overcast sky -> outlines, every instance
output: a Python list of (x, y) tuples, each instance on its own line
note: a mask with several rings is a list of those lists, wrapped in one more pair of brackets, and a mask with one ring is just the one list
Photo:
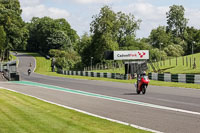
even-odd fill
[(138, 19), (143, 20), (140, 26), (140, 30), (137, 31), (136, 36), (139, 38), (144, 37), (148, 37), (152, 29), (156, 28), (161, 25), (166, 25), (166, 14), (169, 10), (169, 6), (175, 5), (183, 5), (185, 9), (185, 16), (189, 21), (188, 25), (200, 29), (200, 0), (19, 0), (21, 5), (22, 11), (23, 9), (22, 17), (24, 21), (29, 22), (32, 17), (41, 17), (48, 16), (52, 18), (65, 18), (69, 22), (73, 29), (77, 31), (80, 36), (85, 32), (89, 32), (90, 24), (92, 20), (92, 16), (98, 14), (100, 10), (104, 5), (108, 5), (116, 12), (121, 11), (125, 13), (131, 13)]

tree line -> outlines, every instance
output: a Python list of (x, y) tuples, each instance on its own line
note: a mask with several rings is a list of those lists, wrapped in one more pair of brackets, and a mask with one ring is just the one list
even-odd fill
[(167, 26), (159, 26), (151, 31), (149, 37), (140, 39), (136, 38), (136, 31), (139, 30), (142, 20), (135, 18), (133, 14), (126, 14), (122, 12), (114, 12), (110, 6), (103, 6), (100, 10), (99, 14), (94, 15), (90, 24), (90, 32), (79, 37), (77, 33), (70, 25), (67, 20), (62, 18), (58, 19), (53, 19), (49, 17), (45, 17), (39, 18), (34, 16), (30, 22), (24, 22), (21, 17), (22, 11), (18, 0), (0, 0), (0, 60), (2, 61), (9, 58), (9, 51), (14, 50), (21, 50), (39, 52), (50, 56), (55, 59), (55, 64), (57, 68), (61, 68), (69, 70), (76, 69), (82, 69), (87, 66), (90, 66), (92, 61), (93, 65), (100, 63), (110, 62), (104, 59), (104, 51), (125, 50), (150, 50), (150, 60), (157, 60), (164, 59), (168, 57), (174, 57), (200, 52), (200, 30), (187, 26), (189, 20), (184, 17), (185, 8), (180, 5), (174, 5), (170, 6), (170, 10), (166, 13)]

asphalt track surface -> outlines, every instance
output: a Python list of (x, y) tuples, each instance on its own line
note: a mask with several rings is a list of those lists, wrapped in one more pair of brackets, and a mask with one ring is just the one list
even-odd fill
[[(117, 120), (124, 122), (141, 126), (150, 129), (162, 132), (171, 133), (200, 133), (200, 90), (195, 89), (183, 88), (168, 87), (148, 86), (146, 95), (137, 95), (134, 88), (133, 84), (128, 84), (111, 82), (101, 81), (86, 80), (72, 79), (56, 77), (47, 76), (33, 73), (28, 77), (27, 72), (30, 62), (32, 65), (31, 70), (34, 71), (35, 62), (34, 58), (23, 54), (18, 54), (19, 63), (18, 68), (20, 72), (22, 81), (28, 81), (56, 86), (60, 88), (56, 89), (52, 89), (51, 87), (42, 87), (27, 85), (20, 85), (15, 83), (5, 82), (1, 82), (0, 86), (26, 94), (30, 95), (49, 101), (81, 110), (94, 114), (112, 119)], [(87, 94), (85, 95), (75, 92), (72, 93), (73, 90), (78, 90)]]

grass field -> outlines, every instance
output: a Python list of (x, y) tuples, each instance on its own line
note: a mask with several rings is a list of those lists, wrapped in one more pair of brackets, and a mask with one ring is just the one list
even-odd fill
[[(157, 67), (164, 71), (161, 72), (176, 74), (184, 74), (188, 73), (193, 74), (200, 74), (200, 53), (196, 54), (186, 56), (178, 57), (177, 60), (177, 64), (176, 62), (176, 58), (169, 59), (161, 62), (154, 63), (153, 62), (154, 66), (159, 66)], [(193, 69), (194, 59), (195, 57), (195, 61), (196, 67), (197, 68)], [(151, 67), (150, 66), (149, 64), (150, 71), (149, 69), (150, 72), (153, 71)], [(190, 61), (191, 58), (191, 63)]]
[(0, 133), (134, 133), (146, 133), (146, 131), (141, 130), (133, 128), (133, 127), (120, 124), (88, 115), (71, 110), (58, 106), (41, 101), (34, 98), (17, 93), (1, 89), (0, 88)]
[(10, 55), (12, 61), (17, 59), (16, 56), (12, 55)]
[[(136, 82), (135, 78), (134, 80), (121, 80), (105, 78), (90, 77), (80, 76), (67, 75), (59, 74), (55, 72), (51, 72), (51, 61), (46, 59), (40, 55), (36, 53), (31, 53), (30, 55), (34, 56), (36, 58), (37, 66), (36, 71), (34, 72), (41, 74), (52, 76), (62, 77), (69, 78), (87, 79), (90, 80), (101, 80), (115, 82), (130, 83), (132, 84)], [(190, 88), (195, 88), (200, 89), (200, 84), (191, 84), (181, 83), (169, 82), (157, 81), (151, 80), (150, 83), (150, 85), (161, 86), (179, 87)], [(108, 72), (107, 70), (103, 70), (105, 71), (101, 71), (104, 72)]]
[[(157, 62), (153, 63), (154, 67), (158, 70), (159, 69), (161, 69), (161, 72), (164, 73), (181, 74), (196, 74), (200, 74), (200, 53), (196, 54), (186, 56), (178, 57), (177, 60), (177, 65), (176, 62), (176, 58), (167, 59), (167, 60), (161, 62)], [(125, 72), (124, 68), (115, 68), (115, 69), (97, 70), (93, 70), (96, 72), (105, 72), (116, 73), (120, 73), (124, 74)], [(148, 72), (153, 72), (153, 70), (150, 64), (148, 64)], [(196, 67), (197, 68), (193, 69), (194, 59), (195, 58)], [(191, 59), (191, 64), (190, 61), (190, 57)]]

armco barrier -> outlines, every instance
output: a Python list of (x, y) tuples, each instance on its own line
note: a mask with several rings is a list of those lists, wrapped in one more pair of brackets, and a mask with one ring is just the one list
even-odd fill
[(166, 73), (162, 74), (154, 73), (150, 73), (148, 74), (149, 78), (149, 79), (161, 81), (174, 82), (190, 83), (200, 84), (200, 75), (190, 74), (172, 74)]
[(72, 71), (58, 70), (57, 72), (61, 74), (67, 75), (71, 75), (84, 76), (95, 77), (110, 78), (115, 79), (128, 80), (128, 74), (126, 75), (118, 73), (102, 73), (94, 72), (80, 71)]

